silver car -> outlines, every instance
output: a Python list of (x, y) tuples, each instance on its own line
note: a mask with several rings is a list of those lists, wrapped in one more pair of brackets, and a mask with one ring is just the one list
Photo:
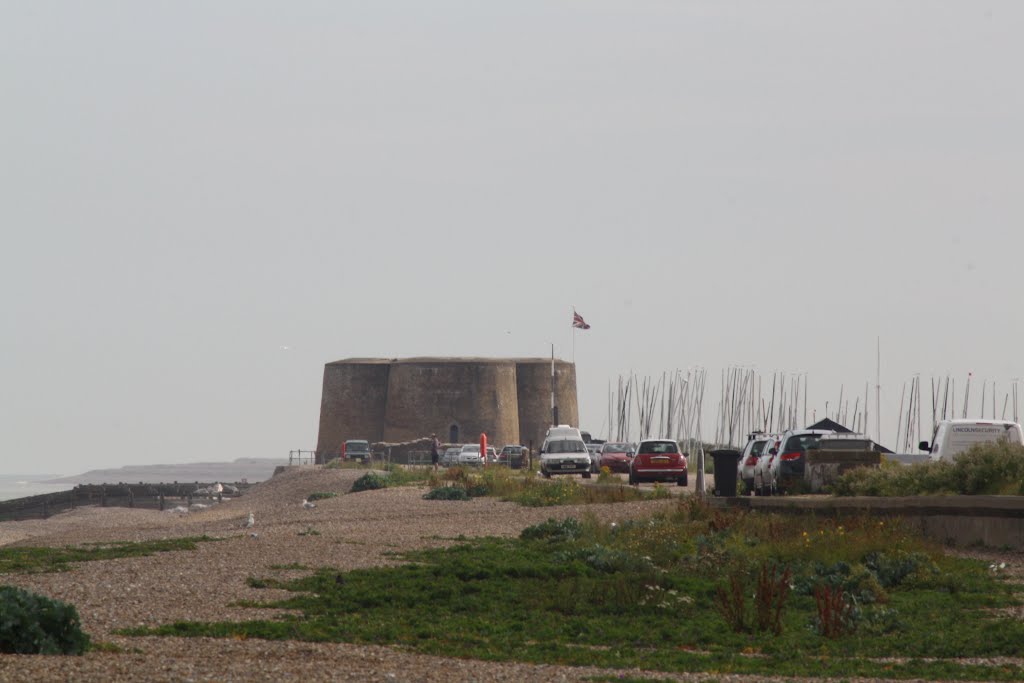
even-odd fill
[(459, 465), (466, 465), (479, 466), (483, 464), (483, 458), (481, 455), (479, 444), (466, 444), (461, 447), (457, 461)]
[(458, 464), (458, 458), (461, 451), (461, 447), (450, 447), (445, 450), (440, 459), (440, 464), (446, 467), (456, 465)]

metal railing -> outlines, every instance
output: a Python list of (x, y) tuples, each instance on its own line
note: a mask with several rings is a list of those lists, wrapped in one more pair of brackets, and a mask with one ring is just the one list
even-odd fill
[(290, 466), (294, 465), (315, 464), (316, 456), (316, 451), (293, 450), (289, 452), (289, 464)]

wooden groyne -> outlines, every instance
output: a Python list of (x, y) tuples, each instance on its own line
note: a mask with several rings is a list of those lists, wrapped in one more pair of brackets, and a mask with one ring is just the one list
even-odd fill
[(122, 483), (112, 484), (91, 484), (79, 485), (70, 490), (19, 498), (0, 502), (0, 521), (9, 521), (46, 518), (82, 506), (123, 507), (164, 510), (177, 506), (243, 495), (250, 485), (246, 483), (222, 484), (225, 490), (216, 494), (210, 491), (217, 484), (196, 482), (186, 483), (173, 482), (169, 484)]

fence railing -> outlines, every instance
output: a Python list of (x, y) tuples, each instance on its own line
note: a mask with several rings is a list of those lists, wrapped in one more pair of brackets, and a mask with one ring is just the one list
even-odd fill
[(297, 450), (293, 450), (289, 452), (289, 466), (294, 465), (315, 464), (316, 460), (316, 451)]

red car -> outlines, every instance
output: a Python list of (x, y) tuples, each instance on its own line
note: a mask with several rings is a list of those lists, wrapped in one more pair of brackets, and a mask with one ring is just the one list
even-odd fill
[(632, 446), (628, 443), (606, 443), (603, 447), (599, 463), (601, 468), (607, 467), (612, 472), (629, 473), (632, 449)]
[(652, 439), (642, 441), (639, 445), (630, 465), (629, 474), (629, 484), (636, 484), (642, 481), (674, 481), (680, 486), (687, 486), (687, 462), (685, 454), (681, 453), (676, 442), (668, 439)]

